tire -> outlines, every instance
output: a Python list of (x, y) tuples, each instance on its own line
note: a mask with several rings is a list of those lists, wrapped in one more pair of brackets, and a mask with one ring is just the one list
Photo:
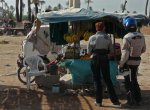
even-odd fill
[[(19, 67), (17, 71), (17, 75), (20, 82), (24, 84), (27, 84), (26, 80), (26, 76), (25, 67)], [(35, 77), (32, 77), (30, 83), (34, 82), (35, 81)]]

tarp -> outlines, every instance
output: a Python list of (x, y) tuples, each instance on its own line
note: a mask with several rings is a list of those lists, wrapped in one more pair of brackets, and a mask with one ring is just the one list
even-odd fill
[[(75, 85), (92, 84), (93, 82), (93, 78), (92, 71), (90, 66), (91, 64), (91, 60), (87, 60), (73, 59), (68, 59), (60, 63), (60, 66), (64, 66), (68, 68), (70, 73), (71, 73), (72, 77), (72, 83)], [(117, 76), (118, 72), (117, 61), (111, 61), (109, 62), (110, 68), (110, 75), (113, 85), (117, 85), (118, 83), (116, 76)]]
[(116, 17), (116, 15), (111, 13), (97, 12), (90, 9), (78, 8), (72, 8), (74, 9), (69, 9), (57, 11), (45, 12), (37, 15), (37, 16), (42, 22), (51, 23), (65, 22), (72, 21), (90, 20), (98, 19), (106, 16), (111, 16), (119, 19), (122, 16), (117, 15)]
[(147, 18), (145, 15), (139, 14), (122, 13), (109, 13), (97, 11), (94, 11), (89, 8), (90, 9), (78, 8), (70, 8), (72, 9), (68, 9), (57, 11), (46, 12), (40, 13), (37, 15), (38, 19), (40, 19), (42, 22), (47, 23), (56, 23), (63, 22), (74, 21), (89, 20), (93, 20), (102, 18), (107, 16), (113, 18), (114, 18), (121, 21), (124, 17), (131, 16), (135, 18), (138, 22), (142, 21), (145, 24), (149, 22), (148, 16)]
[(117, 34), (117, 38), (118, 37), (122, 38), (126, 33), (126, 32), (124, 28), (122, 23), (122, 19), (128, 16), (131, 16), (137, 19), (139, 25), (138, 26), (146, 25), (145, 21), (147, 20), (145, 15), (134, 14), (116, 13), (108, 13), (104, 12), (94, 11), (90, 9), (78, 8), (70, 8), (72, 9), (68, 9), (57, 11), (46, 12), (40, 13), (37, 16), (37, 18), (41, 21), (45, 23), (58, 23), (63, 22), (84, 21), (94, 21), (101, 20), (105, 21), (106, 27), (107, 25), (106, 29), (109, 29), (105, 31), (110, 34)]
[(57, 11), (45, 12), (37, 15), (38, 19), (41, 19), (39, 20), (45, 23), (54, 23), (67, 22), (71, 21), (69, 22), (78, 21), (90, 21), (94, 22), (98, 20), (99, 22), (99, 20), (108, 21), (106, 22), (105, 22), (107, 26), (107, 33), (108, 33), (112, 34), (117, 33), (118, 36), (122, 38), (124, 35), (122, 22), (121, 24), (120, 20), (122, 16), (118, 15), (119, 14), (107, 13), (94, 11), (90, 9), (78, 8), (71, 8), (73, 9), (69, 9)]

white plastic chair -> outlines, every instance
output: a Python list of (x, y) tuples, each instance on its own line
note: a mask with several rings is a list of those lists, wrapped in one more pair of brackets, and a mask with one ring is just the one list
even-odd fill
[[(30, 88), (30, 80), (32, 76), (34, 76), (47, 75), (45, 74), (47, 70), (46, 67), (45, 63), (43, 62), (42, 58), (41, 58), (38, 56), (28, 56), (30, 57), (25, 57), (23, 61), (23, 63), (26, 68), (26, 73), (27, 87), (28, 91)], [(42, 66), (45, 68), (43, 70), (39, 70), (39, 65), (40, 67)]]

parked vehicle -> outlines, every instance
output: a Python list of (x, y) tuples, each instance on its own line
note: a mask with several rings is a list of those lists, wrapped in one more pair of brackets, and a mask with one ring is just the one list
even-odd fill
[[(26, 57), (38, 55), (39, 56), (43, 59), (44, 63), (47, 64), (48, 67), (52, 65), (49, 65), (59, 59), (57, 59), (60, 55), (58, 51), (62, 50), (61, 49), (61, 46), (58, 46), (50, 41), (49, 32), (49, 25), (41, 25), (38, 31), (35, 30), (38, 28), (34, 27), (31, 29), (33, 30), (31, 30), (23, 41), (21, 47), (22, 45), (22, 50), (21, 54), (18, 55), (17, 66), (18, 64), (17, 74), (19, 81), (23, 83), (24, 84), (26, 84), (26, 73), (25, 68), (23, 64), (23, 59)], [(51, 52), (55, 53), (55, 56), (53, 56), (53, 59), (49, 60), (48, 56), (46, 55), (53, 53)], [(62, 74), (60, 73), (66, 72), (66, 70), (64, 69), (57, 69), (60, 70), (59, 73), (61, 76)], [(31, 82), (31, 83), (35, 81), (35, 77), (32, 77)], [(54, 45), (56, 48), (58, 49), (54, 49)], [(64, 70), (63, 72), (61, 71)]]

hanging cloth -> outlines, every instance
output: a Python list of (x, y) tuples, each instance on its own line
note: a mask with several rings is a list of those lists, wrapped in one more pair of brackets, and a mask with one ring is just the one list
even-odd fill
[(48, 24), (50, 25), (50, 36), (51, 40), (50, 38), (51, 42), (54, 42), (58, 45), (63, 45), (68, 43), (64, 40), (64, 34), (68, 33), (68, 23), (67, 22), (63, 22), (61, 23), (52, 23)]

